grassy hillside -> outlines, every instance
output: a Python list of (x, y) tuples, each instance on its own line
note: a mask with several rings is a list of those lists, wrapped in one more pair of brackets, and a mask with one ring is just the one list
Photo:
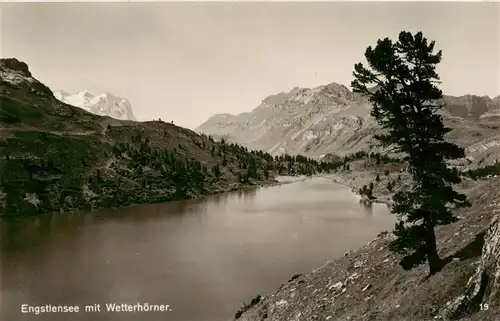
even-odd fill
[(272, 183), (275, 174), (312, 174), (320, 169), (318, 162), (302, 157), (294, 157), (287, 155), (276, 157), (222, 141), (217, 143), (210, 137), (161, 121), (141, 122), (121, 121), (88, 113), (82, 109), (65, 104), (54, 98), (50, 90), (31, 76), (26, 66), (14, 59), (1, 59), (0, 72), (0, 215), (30, 215), (53, 212), (114, 207), (182, 199), (265, 183)]

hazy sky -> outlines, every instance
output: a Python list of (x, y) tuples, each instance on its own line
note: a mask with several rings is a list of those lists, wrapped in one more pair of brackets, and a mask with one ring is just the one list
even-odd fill
[(15, 57), (28, 63), (34, 76), (54, 90), (81, 91), (86, 89), (95, 94), (107, 91), (129, 99), (139, 121), (158, 117), (192, 129), (215, 113), (238, 113), (252, 110), (268, 95), (289, 90), (296, 86), (309, 87), (335, 82), (349, 86), (354, 63), (364, 60), (366, 46), (375, 44), (377, 39), (386, 37), (395, 38), (401, 30), (423, 31), (425, 36), (436, 41), (436, 47), (443, 50), (443, 60), (438, 70), (443, 82), (442, 89), (446, 94), (459, 95), (470, 93), (494, 96), (499, 95), (500, 59), (500, 3), (362, 3), (358, 2), (278, 3), (190, 3), (50, 3), (2, 4), (1, 51), (3, 57)]

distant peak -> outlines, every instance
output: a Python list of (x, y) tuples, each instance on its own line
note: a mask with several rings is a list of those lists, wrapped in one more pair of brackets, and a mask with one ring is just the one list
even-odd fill
[(215, 114), (208, 119), (214, 120), (218, 120), (230, 118), (235, 116), (233, 114), (225, 113), (218, 113), (220, 114)]
[(308, 88), (304, 88), (296, 86), (297, 87), (292, 88), (292, 90), (288, 93), (296, 93), (301, 91), (308, 90)]
[(87, 90), (85, 90), (83, 91), (79, 92), (75, 95), (85, 98), (93, 97), (93, 95)]
[(328, 91), (338, 93), (351, 93), (351, 90), (347, 87), (345, 85), (333, 82), (326, 85), (322, 86), (320, 86), (324, 91)]
[(117, 96), (107, 91), (95, 97), (103, 98), (108, 99), (118, 100), (125, 101), (126, 101), (125, 99)]
[(320, 86), (315, 89), (319, 89), (321, 93), (332, 96), (336, 96), (337, 97), (348, 100), (356, 100), (356, 97), (354, 93), (347, 87), (345, 85), (334, 82), (333, 82), (326, 85)]
[(58, 91), (54, 91), (54, 93), (59, 95), (62, 96), (66, 96), (70, 95), (70, 93), (66, 91), (62, 90), (56, 90)]
[(56, 98), (68, 104), (82, 108), (94, 114), (109, 116), (118, 119), (135, 120), (130, 102), (124, 98), (116, 96), (107, 91), (99, 95), (95, 95), (86, 90), (84, 90), (74, 94), (65, 95), (60, 92), (56, 95)]
[(334, 82), (324, 85), (325, 88), (341, 90), (346, 90), (350, 91), (345, 85)]
[(288, 94), (292, 94), (305, 91), (313, 91), (317, 92), (322, 91), (326, 91), (340, 93), (351, 93), (350, 89), (344, 85), (334, 82), (324, 85), (317, 86), (312, 88), (306, 88), (295, 86)]

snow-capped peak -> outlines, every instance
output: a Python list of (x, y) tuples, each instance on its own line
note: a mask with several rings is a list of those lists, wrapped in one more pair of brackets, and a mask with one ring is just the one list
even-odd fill
[(59, 100), (63, 102), (86, 110), (97, 115), (108, 116), (118, 119), (125, 120), (136, 120), (130, 104), (128, 100), (124, 98), (116, 96), (108, 92), (98, 95), (94, 95), (87, 90), (86, 90), (72, 94), (64, 91), (58, 91), (54, 92), (54, 96)]
[(79, 96), (84, 97), (89, 97), (93, 95), (87, 90), (85, 90), (76, 94)]

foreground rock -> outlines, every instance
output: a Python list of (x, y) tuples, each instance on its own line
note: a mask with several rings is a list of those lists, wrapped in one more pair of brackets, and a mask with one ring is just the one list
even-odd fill
[[(260, 301), (242, 314), (237, 320), (251, 321), (368, 320), (423, 320), (442, 319), (495, 320), (495, 316), (500, 315), (498, 274), (499, 270), (500, 232), (498, 217), (500, 213), (500, 177), (462, 186), (474, 206), (457, 212), (459, 218), (458, 222), (437, 228), (438, 250), (447, 263), (441, 273), (428, 277), (427, 265), (422, 265), (410, 271), (404, 271), (398, 264), (400, 258), (388, 251), (388, 245), (392, 237), (392, 233), (383, 233), (362, 248), (345, 254), (342, 258), (328, 262), (323, 266), (312, 272), (296, 277), (284, 284), (276, 292), (262, 296)], [(490, 304), (487, 311), (480, 311), (480, 303)]]
[(439, 317), (442, 319), (453, 319), (462, 314), (469, 313), (480, 312), (484, 319), (495, 316), (491, 312), (498, 310), (494, 308), (490, 311), (490, 306), (493, 307), (500, 302), (500, 216), (495, 216), (484, 237), (484, 243), (480, 263), (475, 272), (467, 283), (464, 293), (448, 304)]

